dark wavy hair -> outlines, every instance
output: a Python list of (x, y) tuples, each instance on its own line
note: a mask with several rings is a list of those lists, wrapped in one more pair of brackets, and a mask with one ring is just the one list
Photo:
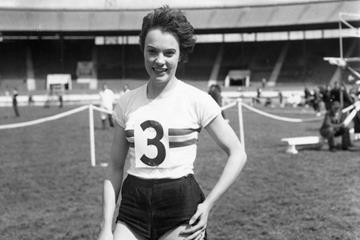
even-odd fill
[(179, 42), (180, 54), (180, 62), (187, 62), (189, 54), (193, 51), (195, 44), (196, 40), (194, 36), (194, 29), (182, 12), (178, 10), (171, 9), (169, 6), (165, 5), (165, 6), (155, 9), (143, 18), (142, 28), (139, 37), (141, 51), (144, 51), (145, 38), (146, 38), (148, 32), (152, 29), (158, 28), (162, 31), (171, 33), (177, 38)]

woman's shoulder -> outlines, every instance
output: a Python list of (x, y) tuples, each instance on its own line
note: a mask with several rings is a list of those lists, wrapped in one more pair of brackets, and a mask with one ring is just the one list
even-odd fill
[(179, 84), (183, 92), (194, 95), (199, 96), (205, 96), (209, 94), (205, 91), (190, 84), (183, 81), (178, 81), (181, 83)]
[(122, 104), (126, 104), (133, 99), (134, 99), (138, 98), (140, 94), (142, 94), (146, 86), (145, 84), (133, 89), (128, 91), (121, 95), (116, 102), (119, 104), (124, 103)]
[(182, 94), (180, 95), (178, 94), (179, 97), (181, 97), (182, 101), (197, 107), (211, 106), (212, 107), (214, 106), (213, 101), (217, 107), (217, 105), (213, 98), (206, 91), (196, 87), (188, 83), (182, 82), (181, 85), (181, 91), (178, 91)]

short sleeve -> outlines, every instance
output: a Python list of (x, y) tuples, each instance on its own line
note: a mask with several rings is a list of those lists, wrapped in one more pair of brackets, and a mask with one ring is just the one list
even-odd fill
[(121, 98), (115, 105), (112, 116), (116, 123), (118, 123), (121, 127), (125, 128), (125, 117), (124, 110), (121, 106)]
[(206, 93), (204, 93), (199, 96), (197, 110), (199, 118), (199, 123), (202, 127), (206, 127), (214, 118), (220, 114), (221, 114), (221, 109), (220, 107), (210, 95)]

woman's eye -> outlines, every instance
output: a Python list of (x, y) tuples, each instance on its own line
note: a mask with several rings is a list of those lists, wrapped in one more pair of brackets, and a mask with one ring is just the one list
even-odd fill
[(164, 55), (168, 57), (170, 57), (174, 55), (176, 53), (172, 51), (168, 51), (170, 52), (165, 52)]
[(148, 49), (148, 53), (152, 55), (156, 54), (156, 50), (152, 49)]

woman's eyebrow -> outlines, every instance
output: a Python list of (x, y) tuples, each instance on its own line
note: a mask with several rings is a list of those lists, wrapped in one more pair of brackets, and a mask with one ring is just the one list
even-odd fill
[[(156, 49), (157, 50), (161, 48), (158, 48), (152, 45), (147, 45), (147, 48)], [(164, 49), (164, 51), (176, 51), (176, 49), (174, 48), (168, 48)]]
[(158, 49), (156, 47), (151, 45), (148, 45), (145, 47), (153, 49)]

